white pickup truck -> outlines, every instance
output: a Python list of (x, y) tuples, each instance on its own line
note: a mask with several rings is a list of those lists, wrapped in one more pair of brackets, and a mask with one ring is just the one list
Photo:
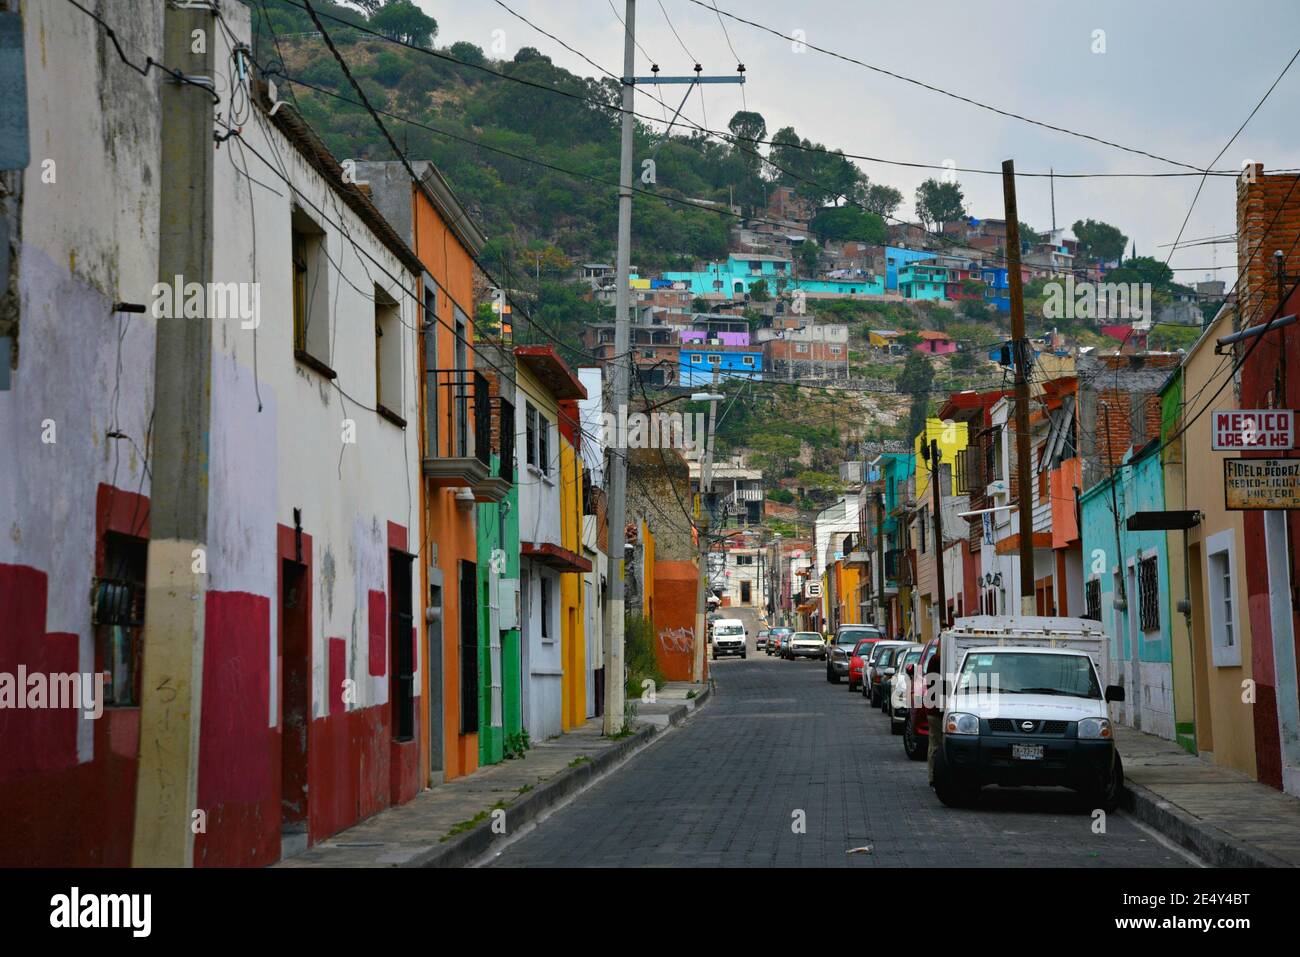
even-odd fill
[(941, 734), (934, 765), (934, 785), (939, 798), (948, 807), (973, 804), (982, 786), (1065, 786), (1084, 794), (1095, 806), (1113, 811), (1122, 792), (1123, 772), (1108, 713), (1108, 702), (1124, 700), (1124, 688), (1107, 684), (1109, 668), (1108, 637), (1097, 622), (1078, 618), (1019, 616), (976, 616), (958, 619), (939, 638), (943, 680)]

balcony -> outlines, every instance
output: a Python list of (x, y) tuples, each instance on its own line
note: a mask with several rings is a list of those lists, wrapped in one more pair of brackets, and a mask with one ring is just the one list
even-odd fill
[[(492, 397), (490, 402), (496, 405), (496, 423), (498, 460), (493, 474), (470, 486), (477, 502), (501, 502), (507, 497), (513, 485), (515, 428), (514, 406), (502, 397)], [(492, 421), (488, 418), (487, 443), (490, 463)]]
[[(492, 477), (491, 462), (491, 421), (488, 382), (480, 372), (467, 369), (434, 369), (426, 372), (426, 386), (432, 398), (427, 419), (428, 439), (425, 452), (434, 453), (422, 459), (422, 472), (429, 484), (435, 487), (477, 487)], [(444, 444), (439, 440), (446, 435), (446, 454), (441, 454)]]

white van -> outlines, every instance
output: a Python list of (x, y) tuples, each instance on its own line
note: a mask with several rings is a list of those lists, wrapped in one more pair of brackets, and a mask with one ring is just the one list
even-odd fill
[(747, 658), (747, 637), (745, 625), (741, 619), (733, 619), (719, 618), (714, 621), (711, 639), (712, 656), (714, 660), (723, 655), (738, 655), (742, 658)]
[(962, 806), (974, 803), (982, 786), (1066, 786), (1086, 795), (1098, 807), (1113, 811), (1122, 792), (1123, 772), (1108, 712), (1108, 703), (1124, 700), (1124, 688), (1107, 684), (1109, 661), (1106, 633), (1098, 622), (1074, 618), (1030, 616), (976, 616), (958, 619), (940, 637), (943, 682), (942, 744), (935, 756), (934, 787), (944, 805)]

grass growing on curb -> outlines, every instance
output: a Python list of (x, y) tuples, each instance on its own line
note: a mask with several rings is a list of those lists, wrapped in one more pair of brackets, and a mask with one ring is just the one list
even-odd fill
[(475, 815), (473, 818), (459, 822), (452, 827), (447, 834), (440, 839), (440, 842), (445, 842), (453, 837), (472, 829), (487, 818), (489, 815), (489, 810), (484, 810)]
[(660, 667), (655, 652), (655, 634), (652, 622), (640, 616), (626, 615), (625, 619), (624, 656), (627, 678), (625, 689), (627, 701), (638, 699), (645, 690), (643, 683), (646, 679), (653, 681), (655, 688), (663, 687), (668, 681)]
[(590, 757), (586, 755), (582, 755), (569, 762), (568, 767), (572, 768), (591, 761)]

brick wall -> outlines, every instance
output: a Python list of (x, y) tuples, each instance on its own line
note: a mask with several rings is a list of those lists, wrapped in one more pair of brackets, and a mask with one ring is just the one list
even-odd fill
[(1300, 274), (1300, 175), (1262, 175), (1263, 164), (1254, 164), (1253, 184), (1245, 173), (1237, 181), (1238, 264), (1248, 264), (1242, 273), (1238, 288), (1238, 301), (1241, 306), (1242, 326), (1265, 320), (1277, 302), (1274, 251), (1284, 252), (1285, 272), (1292, 277)]

